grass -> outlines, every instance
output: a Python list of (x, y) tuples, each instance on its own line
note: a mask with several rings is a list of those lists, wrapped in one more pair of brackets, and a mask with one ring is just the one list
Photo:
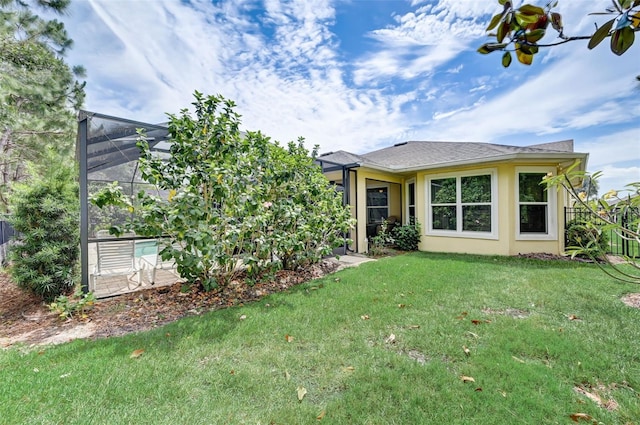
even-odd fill
[[(320, 422), (342, 424), (508, 424), (573, 423), (570, 414), (583, 413), (604, 424), (639, 424), (640, 412), (640, 310), (623, 305), (621, 296), (640, 288), (615, 282), (589, 264), (492, 257), (417, 253), (378, 260), (311, 282), (253, 304), (185, 319), (153, 331), (97, 341), (79, 341), (39, 350), (13, 349), (0, 353), (0, 424), (311, 424)], [(578, 387), (605, 401), (613, 399), (619, 407), (610, 411), (574, 389)], [(132, 359), (133, 350), (145, 350), (141, 356)], [(297, 399), (300, 388), (307, 390), (303, 400)], [(472, 377), (476, 382), (463, 382), (462, 376)]]

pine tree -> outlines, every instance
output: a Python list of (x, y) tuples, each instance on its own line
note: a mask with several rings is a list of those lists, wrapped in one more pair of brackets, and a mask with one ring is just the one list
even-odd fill
[[(29, 3), (23, 0), (0, 0), (0, 213), (9, 210), (9, 197), (13, 183), (28, 179), (27, 164), (32, 163), (36, 174), (45, 175), (60, 162), (66, 162), (71, 159), (74, 152), (76, 128), (76, 112), (84, 100), (84, 84), (75, 79), (84, 76), (84, 68), (67, 66), (62, 56), (72, 44), (62, 23), (56, 20), (45, 20), (34, 13), (38, 8), (60, 13), (66, 10), (70, 0), (35, 0)], [(52, 162), (44, 159), (51, 150), (59, 153), (60, 158)]]

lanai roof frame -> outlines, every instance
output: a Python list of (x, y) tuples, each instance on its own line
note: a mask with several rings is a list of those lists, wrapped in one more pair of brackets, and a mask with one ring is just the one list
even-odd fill
[[(98, 182), (119, 181), (130, 184), (132, 190), (135, 183), (145, 183), (140, 179), (137, 164), (141, 152), (137, 146), (139, 128), (144, 130), (151, 150), (161, 155), (169, 155), (170, 138), (167, 124), (152, 124), (83, 110), (79, 112), (76, 157), (79, 167), (80, 226), (81, 284), (84, 292), (89, 292), (89, 242), (97, 240), (89, 234), (90, 223), (89, 210), (89, 182), (93, 181)], [(132, 164), (128, 180), (114, 178), (110, 180), (109, 171), (119, 169), (121, 177), (125, 177), (127, 171), (127, 164)]]

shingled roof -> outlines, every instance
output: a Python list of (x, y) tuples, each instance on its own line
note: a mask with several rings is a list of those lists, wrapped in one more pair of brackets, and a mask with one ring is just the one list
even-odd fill
[(345, 151), (338, 151), (322, 155), (317, 159), (335, 164), (364, 166), (398, 172), (458, 165), (522, 158), (548, 158), (569, 159), (582, 156), (586, 158), (587, 154), (573, 153), (573, 140), (532, 145), (523, 147), (485, 143), (413, 141), (406, 142), (360, 155), (353, 154)]

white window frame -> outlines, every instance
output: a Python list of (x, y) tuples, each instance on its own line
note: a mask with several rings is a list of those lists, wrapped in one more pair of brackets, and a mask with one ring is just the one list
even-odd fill
[[(466, 172), (455, 172), (438, 174), (425, 176), (425, 213), (427, 223), (425, 227), (424, 234), (428, 236), (441, 236), (497, 240), (499, 238), (498, 227), (498, 181), (496, 168), (471, 170)], [(482, 175), (490, 175), (491, 181), (491, 232), (466, 231), (462, 230), (463, 222), (462, 212), (463, 204), (461, 201), (461, 179), (464, 177), (479, 176)], [(456, 177), (456, 230), (451, 230), (433, 229), (433, 221), (431, 199), (431, 181), (440, 179)]]
[[(417, 189), (416, 180), (417, 179), (413, 178), (406, 181), (405, 186), (405, 197), (406, 201), (405, 206), (405, 224), (409, 226), (410, 214), (410, 208), (413, 207), (414, 211), (414, 217), (417, 222), (417, 207), (416, 203), (417, 197)], [(414, 186), (414, 204), (410, 204), (410, 186), (412, 183)]]
[[(366, 193), (370, 189), (380, 189), (384, 188), (387, 192), (387, 201), (386, 210), (387, 212), (384, 218), (386, 220), (389, 216), (389, 209), (390, 185), (386, 183), (379, 183), (381, 184), (366, 185)], [(380, 209), (385, 207), (379, 206), (371, 206), (367, 205), (368, 201), (368, 198), (365, 198), (365, 202), (367, 211), (367, 225), (376, 224), (382, 224), (380, 223), (369, 223), (369, 209), (372, 208)]]
[(516, 204), (515, 213), (515, 224), (516, 240), (558, 240), (558, 223), (557, 200), (557, 190), (547, 190), (547, 202), (531, 203), (527, 202), (523, 204), (535, 205), (547, 205), (547, 233), (520, 233), (520, 197), (519, 178), (520, 174), (536, 173), (541, 174), (546, 174), (551, 173), (555, 175), (556, 171), (555, 167), (532, 166), (530, 167), (516, 167), (515, 172), (515, 200)]

